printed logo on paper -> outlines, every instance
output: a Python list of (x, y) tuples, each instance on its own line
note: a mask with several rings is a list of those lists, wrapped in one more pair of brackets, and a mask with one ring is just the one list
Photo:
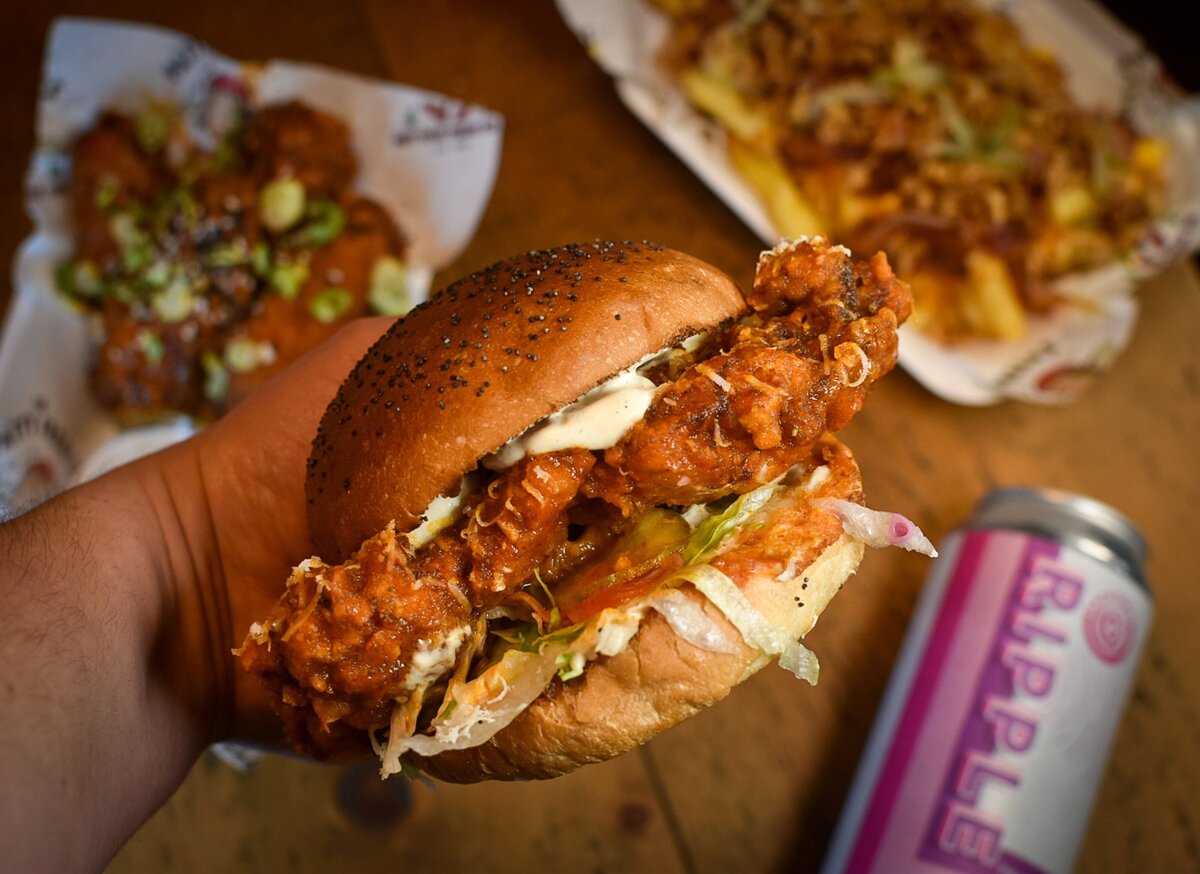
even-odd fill
[(467, 103), (447, 98), (436, 97), (427, 99), (405, 113), (401, 126), (392, 136), (393, 144), (404, 145), (419, 142), (459, 141), (487, 132), (502, 130), (503, 126), (502, 117)]
[(17, 415), (0, 424), (0, 517), (22, 511), (64, 487), (77, 463), (76, 455), (63, 427), (48, 414), (46, 401), (40, 398), (35, 401), (31, 411)]

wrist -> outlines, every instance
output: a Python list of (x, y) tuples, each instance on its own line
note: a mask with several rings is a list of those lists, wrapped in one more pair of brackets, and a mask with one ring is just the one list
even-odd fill
[(232, 665), (229, 655), (230, 619), (226, 585), (202, 471), (190, 441), (128, 466), (128, 475), (135, 478), (149, 511), (149, 522), (156, 534), (153, 552), (161, 595), (162, 659), (158, 666), (165, 682), (172, 688), (206, 744), (227, 737), (232, 716)]
[[(204, 675), (208, 666), (192, 663), (190, 644), (197, 632), (185, 617), (193, 575), (179, 571), (181, 549), (164, 509), (166, 497), (150, 462), (139, 462), (65, 493), (4, 525), (0, 535), (0, 556), (6, 568), (0, 586), (6, 609), (0, 620), (0, 688), (5, 689), (5, 719), (0, 721), (0, 785), (22, 788), (15, 817), (4, 817), (22, 836), (15, 859), (6, 860), (20, 868), (97, 868), (177, 787), (215, 731), (217, 691)], [(58, 846), (44, 840), (51, 810), (56, 821), (80, 821), (89, 824), (76, 841)]]

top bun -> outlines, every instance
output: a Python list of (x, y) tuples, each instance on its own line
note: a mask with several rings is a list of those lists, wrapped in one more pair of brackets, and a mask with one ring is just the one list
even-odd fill
[(318, 553), (328, 562), (342, 561), (393, 520), (402, 531), (415, 526), (435, 497), (456, 493), (461, 477), (503, 444), (640, 359), (737, 316), (745, 307), (744, 297), (729, 276), (691, 256), (648, 243), (594, 243), (531, 252), (498, 263), (450, 285), (393, 325), (354, 368), (325, 412), (312, 447), (306, 484), (310, 529)]

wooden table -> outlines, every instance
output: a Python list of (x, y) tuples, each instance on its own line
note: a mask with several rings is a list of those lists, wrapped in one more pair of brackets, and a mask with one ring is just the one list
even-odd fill
[[(823, 662), (821, 683), (813, 689), (775, 668), (766, 669), (717, 706), (632, 754), (549, 783), (463, 787), (362, 783), (398, 806), (397, 816), (376, 828), (349, 814), (337, 798), (363, 773), (273, 757), (240, 774), (206, 756), (174, 799), (132, 840), (112, 865), (112, 872), (293, 870), (534, 871), (810, 871), (822, 858), (927, 567), (926, 560), (893, 550), (872, 553), (808, 640)], [(1200, 592), (1194, 568), (1200, 491), (1196, 446), (1200, 431), (1200, 288), (1193, 267), (1181, 264), (1143, 289), (1144, 312), (1132, 345), (1112, 372), (1069, 409), (1007, 404), (975, 410), (943, 403), (900, 372), (886, 380), (845, 435), (860, 459), (872, 505), (906, 512), (936, 540), (954, 528), (989, 489), (1002, 483), (1053, 486), (1089, 494), (1121, 508), (1148, 534), (1158, 616), (1085, 842), (1081, 872), (1200, 870)], [(402, 3), (366, 0), (166, 4), (147, 0), (78, 0), (51, 11), (42, 4), (12, 4), (0, 33), (5, 69), (0, 189), (11, 193), (0, 209), (0, 248), (9, 256), (28, 228), (18, 194), (32, 139), (33, 109), (45, 29), (58, 11), (138, 19), (181, 29), (235, 57), (294, 57), (441, 91), (496, 109), (508, 119), (503, 160), (493, 198), (470, 247), (438, 277), (438, 285), (520, 250), (594, 238), (650, 238), (704, 257), (747, 284), (761, 243), (630, 114), (547, 1)]]

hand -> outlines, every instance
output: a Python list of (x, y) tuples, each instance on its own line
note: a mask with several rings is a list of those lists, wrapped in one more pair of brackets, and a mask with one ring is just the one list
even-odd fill
[(73, 489), (0, 526), (0, 754), (0, 865), (17, 870), (87, 870), (100, 868), (180, 784), (206, 744), (233, 736), (275, 740), (282, 733), (257, 682), (239, 671), (230, 652), (281, 593), (291, 566), (310, 555), (304, 488), (306, 459), (319, 419), (346, 374), (391, 321), (386, 318), (358, 321), (279, 375), (221, 421), (195, 437)]
[(279, 376), (209, 429), (163, 455), (164, 478), (172, 487), (173, 514), (194, 520), (184, 528), (202, 592), (200, 597), (225, 606), (219, 622), (209, 632), (213, 674), (228, 685), (217, 701), (228, 702), (228, 718), (217, 723), (220, 736), (276, 741), (282, 735), (258, 680), (240, 672), (229, 653), (241, 644), (252, 621), (263, 619), (280, 595), (292, 567), (314, 553), (307, 523), (304, 483), (307, 458), (321, 415), (348, 372), (393, 320), (378, 318), (356, 321)]

